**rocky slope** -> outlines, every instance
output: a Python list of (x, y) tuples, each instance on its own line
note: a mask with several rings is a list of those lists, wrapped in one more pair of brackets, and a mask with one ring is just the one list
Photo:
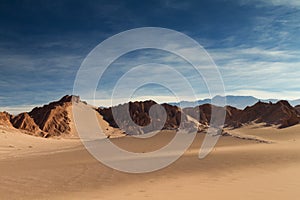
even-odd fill
[(38, 107), (34, 108), (31, 112), (28, 113), (29, 115), (34, 121), (41, 130), (47, 133), (47, 136), (54, 136), (67, 135), (71, 134), (70, 122), (71, 122), (70, 116), (72, 101), (73, 100), (76, 102), (80, 101), (79, 97), (66, 95), (67, 96), (62, 97), (59, 101), (52, 102), (49, 104), (42, 107)]
[(8, 127), (12, 127), (12, 125), (10, 121), (11, 121), (11, 119), (13, 116), (8, 113), (4, 111), (5, 112), (0, 112), (0, 125), (3, 126)]
[(72, 130), (70, 125), (71, 121), (72, 111), (71, 109), (72, 101), (78, 102), (80, 101), (79, 97), (66, 95), (58, 101), (52, 102), (42, 107), (37, 107), (28, 113), (22, 113), (16, 116), (13, 116), (6, 112), (0, 112), (0, 124), (5, 126), (12, 127), (25, 131), (25, 133), (37, 136), (47, 137), (60, 136), (70, 136), (74, 135), (74, 130)]
[(28, 113), (22, 113), (12, 118), (11, 121), (12, 124), (15, 128), (24, 130), (28, 133), (32, 135), (40, 136), (44, 137), (48, 134), (44, 132), (43, 132), (29, 115)]
[[(276, 103), (271, 103), (258, 102), (252, 106), (249, 106), (242, 110), (230, 106), (220, 107), (209, 104), (205, 104), (195, 107), (182, 109), (178, 107), (167, 104), (159, 104), (150, 100), (141, 102), (131, 102), (110, 108), (98, 108), (97, 110), (102, 116), (104, 120), (108, 123), (111, 128), (120, 128), (128, 134), (141, 134), (164, 129), (173, 130), (177, 130), (180, 126), (188, 130), (192, 131), (196, 130), (200, 131), (209, 126), (211, 118), (212, 109), (216, 110), (216, 115), (221, 116), (224, 110), (226, 114), (225, 121), (225, 127), (237, 128), (250, 123), (263, 123), (267, 126), (271, 125), (275, 125), (279, 128), (284, 128), (300, 123), (300, 106), (293, 107), (286, 101), (279, 101)], [(11, 115), (6, 112), (0, 112), (0, 126), (15, 128), (23, 130), (28, 134), (45, 137), (64, 136), (73, 136), (75, 133), (75, 127), (72, 118), (72, 101), (79, 103), (80, 101), (79, 97), (66, 95), (58, 101), (50, 103), (41, 107), (37, 107), (28, 113), (22, 113), (16, 116)], [(126, 117), (128, 112), (130, 118)], [(112, 114), (116, 112), (116, 117)]]
[(198, 116), (200, 123), (209, 123), (211, 116), (211, 108), (214, 107), (217, 111), (221, 111), (222, 109), (226, 109), (225, 126), (230, 127), (236, 128), (242, 126), (243, 124), (254, 123), (264, 123), (267, 125), (276, 125), (280, 128), (283, 128), (297, 124), (300, 122), (300, 118), (299, 114), (296, 109), (290, 105), (287, 101), (279, 101), (276, 103), (271, 103), (258, 102), (252, 106), (247, 106), (244, 110), (240, 110), (230, 106), (226, 106), (225, 108), (221, 107), (213, 106), (209, 104), (205, 104), (197, 107), (191, 108), (185, 108), (183, 111), (187, 114), (192, 116), (197, 119)]
[(286, 128), (284, 127), (292, 126), (299, 123), (300, 119), (300, 117), (296, 109), (290, 105), (287, 101), (279, 101), (276, 103), (267, 103), (259, 102), (252, 106), (248, 107), (245, 108), (242, 113), (238, 116), (238, 120), (242, 123), (247, 123), (253, 121), (257, 122), (258, 123), (265, 123), (268, 125), (278, 125), (280, 129), (281, 128)]
[[(184, 113), (181, 112), (181, 109), (176, 106), (166, 104), (162, 104), (160, 108), (156, 102), (149, 100), (150, 101), (138, 102), (131, 102), (121, 105), (116, 106), (111, 108), (99, 108), (98, 111), (103, 117), (112, 127), (119, 128), (123, 129), (127, 134), (141, 134), (145, 133), (159, 130), (164, 129), (175, 130), (179, 128), (180, 123), (183, 127), (193, 129), (197, 128), (194, 122), (189, 121)], [(150, 117), (151, 109), (152, 107), (153, 111), (153, 118)], [(128, 116), (127, 110), (129, 113), (130, 118), (126, 117)], [(163, 112), (162, 108), (165, 110)]]
[(239, 121), (237, 121), (239, 115), (241, 114), (242, 110), (229, 106), (222, 107), (216, 106), (209, 104), (205, 104), (192, 108), (184, 108), (183, 111), (186, 114), (191, 116), (195, 119), (196, 119), (202, 124), (209, 125), (211, 118), (212, 109), (214, 109), (216, 113), (216, 116), (222, 117), (225, 111), (225, 126), (229, 126), (229, 125), (236, 128), (240, 126), (241, 125)]

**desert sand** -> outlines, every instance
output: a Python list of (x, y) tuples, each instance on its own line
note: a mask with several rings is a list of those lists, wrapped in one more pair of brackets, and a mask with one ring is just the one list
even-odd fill
[[(198, 159), (198, 151), (203, 139), (203, 134), (198, 134), (194, 142), (185, 154), (173, 164), (159, 171), (143, 174), (132, 174), (120, 172), (105, 166), (91, 156), (85, 149), (78, 139), (45, 139), (23, 134), (16, 130), (10, 128), (0, 127), (0, 195), (1, 199), (102, 199), (106, 200), (115, 199), (215, 199), (297, 199), (300, 194), (300, 135), (300, 125), (282, 129), (276, 129), (272, 127), (262, 127), (253, 125), (233, 130), (227, 130), (230, 134), (269, 140), (270, 144), (227, 136), (221, 137), (212, 153), (202, 160)], [(130, 151), (150, 151), (163, 145), (173, 138), (174, 133), (166, 131), (148, 139), (142, 139), (130, 137), (115, 138), (109, 139), (121, 147), (130, 147)]]

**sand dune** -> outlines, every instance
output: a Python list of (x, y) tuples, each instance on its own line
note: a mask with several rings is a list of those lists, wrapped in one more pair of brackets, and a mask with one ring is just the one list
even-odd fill
[[(61, 115), (54, 110), (61, 109), (60, 101), (35, 110), (36, 119), (45, 119), (39, 115), (49, 114), (54, 116), (38, 123), (40, 128), (43, 123), (58, 122), (56, 127), (67, 127), (70, 136), (48, 138), (36, 137), (24, 134), (31, 123), (27, 115), (20, 115), (16, 120), (24, 130), (14, 128), (10, 123), (7, 113), (2, 113), (1, 118), (3, 122), (0, 126), (0, 199), (102, 199), (106, 200), (125, 199), (181, 199), (228, 199), (232, 200), (249, 199), (294, 199), (299, 196), (300, 178), (300, 124), (279, 130), (276, 124), (266, 126), (264, 119), (261, 124), (250, 122), (237, 129), (228, 128), (224, 130), (227, 134), (221, 137), (213, 151), (203, 159), (198, 158), (199, 149), (204, 139), (204, 133), (198, 133), (190, 148), (176, 162), (165, 168), (151, 173), (135, 174), (124, 173), (110, 168), (96, 160), (85, 148), (78, 137), (73, 116), (73, 111), (70, 106), (63, 107), (65, 115)], [(125, 136), (121, 130), (112, 126), (99, 114), (95, 108), (78, 101), (75, 108), (82, 109), (85, 113), (79, 113), (84, 120), (92, 120), (83, 114), (95, 114), (104, 134), (102, 141), (109, 140), (114, 144), (125, 150), (137, 153), (145, 153), (157, 150), (168, 144), (175, 136), (176, 130), (164, 130), (160, 133), (146, 138), (139, 138), (131, 136)], [(197, 125), (199, 123), (187, 115), (188, 120)], [(241, 112), (230, 108), (230, 113)], [(129, 162), (134, 168), (136, 162)], [(87, 126), (86, 132), (92, 131)], [(273, 106), (265, 103), (263, 106)], [(38, 112), (44, 109), (48, 112)], [(64, 106), (65, 101), (61, 101)], [(168, 152), (172, 154), (177, 152)]]
[(56, 153), (61, 151), (70, 150), (78, 148), (82, 148), (81, 142), (77, 138), (76, 140), (68, 139), (49, 139), (28, 135), (21, 131), (17, 129), (0, 126), (0, 160), (3, 160), (13, 158), (21, 157), (23, 158), (28, 156), (46, 154), (51, 154)]
[[(296, 199), (300, 194), (299, 190), (300, 184), (300, 138), (299, 134), (300, 126), (299, 125), (284, 129), (264, 128), (251, 126), (228, 131), (236, 134), (257, 136), (274, 142), (270, 144), (263, 144), (250, 140), (243, 140), (228, 136), (220, 139), (213, 152), (203, 160), (198, 160), (198, 153), (204, 134), (198, 134), (193, 144), (181, 158), (168, 167), (155, 172), (143, 174), (132, 174), (124, 173), (108, 168), (93, 158), (76, 139), (47, 139), (21, 134), (17, 130), (1, 127), (0, 140), (1, 157), (0, 162), (0, 199), (110, 199), (232, 199)], [(166, 134), (160, 134), (144, 140), (138, 138), (126, 137), (111, 139), (115, 144), (124, 147), (129, 147), (133, 151), (150, 151), (163, 145), (169, 141), (174, 133), (170, 132)]]

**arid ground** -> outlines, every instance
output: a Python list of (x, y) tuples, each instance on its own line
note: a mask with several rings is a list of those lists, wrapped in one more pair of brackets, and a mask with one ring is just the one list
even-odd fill
[[(155, 172), (143, 174), (130, 174), (117, 171), (105, 166), (91, 156), (85, 149), (79, 139), (47, 139), (21, 134), (19, 130), (1, 127), (0, 134), (0, 193), (1, 199), (134, 199), (228, 199), (252, 199), (297, 199), (300, 194), (300, 134), (300, 125), (293, 126), (285, 129), (277, 129), (270, 127), (261, 127), (257, 125), (249, 125), (241, 128), (227, 131), (233, 135), (244, 139), (228, 136), (221, 137), (212, 153), (202, 160), (198, 159), (198, 153), (204, 134), (198, 134), (193, 144), (181, 158), (166, 168)], [(122, 147), (130, 146), (132, 151), (152, 151), (154, 146), (162, 146), (170, 140), (175, 134), (171, 131), (165, 131), (153, 137), (137, 142), (138, 139), (129, 136), (111, 139), (116, 144)], [(257, 141), (268, 141), (272, 143), (262, 143)]]

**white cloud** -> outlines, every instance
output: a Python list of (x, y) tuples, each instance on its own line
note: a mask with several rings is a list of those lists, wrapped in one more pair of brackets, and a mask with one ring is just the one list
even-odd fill
[(284, 6), (295, 7), (299, 7), (300, 5), (300, 1), (298, 0), (240, 0), (240, 2), (242, 5), (245, 4), (254, 4), (259, 7), (260, 6), (265, 6), (269, 5), (276, 6)]
[(300, 1), (298, 0), (260, 0), (266, 3), (271, 4), (276, 6), (280, 5), (287, 6), (300, 6)]
[(258, 57), (262, 59), (275, 59), (279, 60), (290, 59), (296, 59), (300, 60), (300, 53), (299, 51), (291, 50), (280, 50), (276, 48), (269, 49), (265, 49), (257, 47), (247, 48), (237, 47), (235, 48), (228, 48), (214, 49), (208, 50), (213, 59), (217, 61), (219, 60), (226, 59), (231, 59), (229, 60), (236, 59), (240, 59), (242, 58), (246, 59), (250, 59), (254, 57), (254, 56)]
[(281, 50), (276, 48), (270, 49), (265, 49), (257, 47), (249, 48), (240, 48), (213, 49), (209, 51), (212, 56), (218, 65), (225, 83), (226, 93), (237, 95), (252, 95), (261, 98), (296, 99), (300, 97), (299, 90), (300, 81), (299, 77), (300, 67), (300, 52), (293, 50)]
[(20, 105), (16, 106), (8, 106), (0, 107), (0, 111), (5, 111), (11, 114), (16, 115), (23, 112), (30, 112), (33, 108), (39, 106), (37, 105)]

